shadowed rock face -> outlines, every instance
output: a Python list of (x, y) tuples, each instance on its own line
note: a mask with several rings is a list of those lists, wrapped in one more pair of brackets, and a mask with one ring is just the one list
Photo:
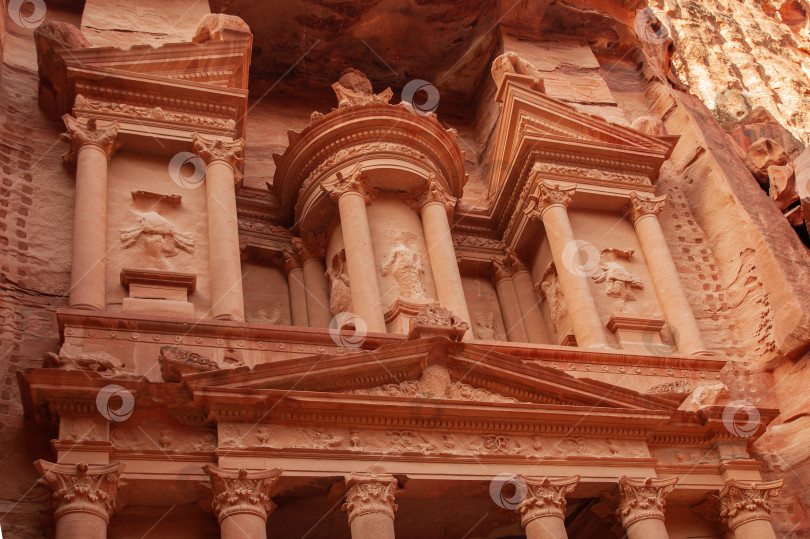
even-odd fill
[(300, 95), (303, 87), (316, 98), (330, 98), (329, 87), (347, 67), (354, 67), (366, 73), (378, 92), (388, 86), (398, 92), (411, 79), (424, 79), (438, 87), (444, 104), (468, 102), (480, 78), (488, 73), (488, 62), (499, 47), (493, 28), (499, 24), (520, 28), (530, 32), (551, 31), (586, 37), (595, 50), (615, 51), (633, 39), (632, 19), (633, 11), (621, 2), (604, 2), (604, 8), (579, 7), (572, 3), (540, 1), (532, 2), (445, 0), (360, 0), (355, 2), (319, 0), (292, 2), (257, 3), (246, 0), (213, 0), (211, 4), (212, 13), (221, 11), (239, 16), (247, 22), (254, 35), (251, 75), (251, 92), (260, 95), (295, 65), (278, 85), (280, 91)]

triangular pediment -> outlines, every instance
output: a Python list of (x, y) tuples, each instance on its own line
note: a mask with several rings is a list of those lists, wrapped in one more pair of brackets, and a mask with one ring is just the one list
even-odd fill
[(669, 410), (677, 408), (679, 402), (643, 394), (599, 381), (574, 377), (556, 369), (527, 363), (516, 357), (473, 344), (453, 342), (443, 338), (430, 338), (383, 346), (373, 351), (361, 351), (335, 356), (315, 356), (263, 364), (252, 369), (244, 368), (183, 375), (182, 381), (194, 391), (223, 391), (231, 394), (242, 391), (258, 395), (266, 391), (326, 393), (346, 398), (397, 399), (427, 399), (475, 403), (553, 406), (616, 408), (631, 410)]

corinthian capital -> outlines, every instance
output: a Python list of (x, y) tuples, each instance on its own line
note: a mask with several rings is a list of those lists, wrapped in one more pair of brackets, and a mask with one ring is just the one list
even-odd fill
[(550, 207), (555, 205), (567, 208), (571, 201), (576, 191), (576, 186), (572, 185), (565, 186), (558, 183), (554, 183), (543, 180), (536, 183), (534, 189), (528, 194), (528, 201), (524, 213), (533, 219), (541, 219), (544, 212)]
[(394, 502), (397, 482), (393, 476), (384, 474), (368, 474), (352, 473), (345, 478), (348, 489), (345, 502), (342, 507), (348, 514), (349, 525), (357, 516), (373, 513), (382, 513), (394, 520), (394, 514), (398, 507)]
[(377, 196), (377, 190), (368, 187), (366, 178), (363, 176), (361, 167), (357, 166), (348, 176), (344, 176), (341, 172), (337, 172), (337, 180), (329, 185), (321, 184), (322, 190), (330, 196), (336, 203), (344, 194), (351, 193), (358, 193), (363, 197), (367, 205)]
[(34, 464), (38, 471), (53, 490), (52, 499), (55, 510), (54, 517), (57, 521), (63, 514), (76, 512), (91, 513), (103, 518), (107, 524), (118, 504), (117, 499), (118, 481), (124, 465), (119, 463), (111, 465), (90, 465), (82, 463), (69, 465), (52, 463), (42, 460), (37, 460)]
[(63, 156), (64, 161), (71, 165), (75, 165), (78, 152), (81, 146), (86, 144), (97, 146), (107, 155), (108, 163), (116, 149), (120, 148), (120, 141), (115, 140), (120, 125), (116, 122), (100, 122), (94, 118), (90, 118), (85, 123), (65, 113), (62, 117), (70, 136), (70, 146)]
[(562, 479), (550, 479), (546, 477), (539, 478), (523, 476), (519, 476), (517, 481), (522, 481), (526, 485), (527, 491), (526, 495), (516, 510), (521, 517), (521, 524), (524, 528), (530, 521), (542, 517), (553, 516), (565, 519), (566, 495), (574, 490), (580, 479), (580, 475)]
[(302, 263), (301, 258), (298, 251), (292, 248), (288, 247), (282, 250), (283, 262), (283, 268), (285, 275), (289, 275), (292, 270), (297, 269), (302, 267)]
[(675, 477), (667, 479), (631, 479), (624, 476), (619, 479), (619, 503), (616, 513), (625, 529), (635, 522), (640, 520), (653, 518), (663, 520), (664, 518), (665, 498), (673, 489), (679, 478)]
[(458, 199), (451, 196), (443, 184), (440, 182), (435, 174), (430, 174), (426, 186), (424, 190), (412, 197), (412, 208), (416, 211), (421, 212), (422, 208), (429, 203), (436, 202), (444, 206), (448, 213), (452, 212)]
[(783, 480), (768, 482), (742, 482), (731, 479), (727, 481), (725, 486), (720, 492), (717, 502), (720, 518), (732, 532), (739, 526), (747, 522), (755, 520), (770, 520), (770, 498), (778, 495), (783, 484)]
[(630, 220), (634, 223), (640, 218), (647, 215), (657, 216), (662, 210), (666, 201), (666, 194), (659, 197), (646, 196), (635, 191), (630, 193)]
[(204, 160), (206, 164), (210, 164), (215, 161), (223, 161), (236, 171), (236, 166), (243, 164), (243, 153), (245, 145), (245, 139), (240, 139), (233, 141), (226, 141), (219, 139), (211, 138), (198, 134), (192, 135), (194, 151)]
[(322, 233), (316, 236), (313, 233), (304, 238), (292, 238), (292, 243), (302, 262), (305, 262), (312, 258), (323, 258), (325, 255), (325, 237)]
[(203, 469), (210, 476), (213, 487), (213, 495), (212, 508), (219, 522), (232, 515), (242, 513), (254, 514), (265, 520), (275, 507), (270, 497), (270, 493), (282, 474), (282, 470), (276, 469), (254, 472), (249, 472), (245, 469), (233, 470), (226, 470), (207, 464)]

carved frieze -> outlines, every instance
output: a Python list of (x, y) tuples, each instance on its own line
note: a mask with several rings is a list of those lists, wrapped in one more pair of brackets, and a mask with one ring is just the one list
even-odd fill
[(75, 113), (86, 112), (91, 112), (111, 114), (141, 118), (147, 120), (154, 120), (187, 124), (191, 126), (199, 126), (227, 130), (236, 130), (236, 122), (232, 119), (220, 118), (208, 115), (180, 112), (168, 111), (159, 106), (155, 107), (141, 106), (118, 102), (110, 102), (87, 98), (81, 94), (76, 94), (74, 109)]
[(536, 162), (531, 170), (541, 173), (553, 174), (568, 178), (575, 179), (581, 178), (601, 182), (636, 185), (650, 185), (650, 180), (646, 175), (639, 173), (633, 174), (601, 169), (601, 168), (568, 165), (554, 162)]

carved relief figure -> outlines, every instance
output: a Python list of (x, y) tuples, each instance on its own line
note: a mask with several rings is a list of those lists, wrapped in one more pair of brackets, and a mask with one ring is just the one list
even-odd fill
[(397, 285), (399, 298), (407, 300), (419, 302), (428, 300), (423, 282), (424, 269), (421, 257), (412, 249), (406, 245), (402, 238), (399, 237), (386, 262), (381, 267), (382, 276), (392, 275)]
[(328, 280), (330, 297), (329, 302), (330, 309), (333, 315), (350, 311), (352, 306), (351, 297), (351, 290), (347, 272), (345, 250), (339, 250), (333, 257), (330, 265), (326, 272)]
[(140, 239), (144, 252), (150, 257), (157, 260), (176, 256), (179, 249), (191, 254), (194, 250), (194, 241), (192, 237), (177, 231), (172, 223), (167, 219), (154, 211), (149, 211), (138, 215), (136, 224), (131, 228), (120, 231), (120, 239), (125, 249), (134, 246)]
[(271, 307), (259, 309), (255, 316), (254, 321), (267, 323), (275, 325), (289, 325), (290, 322), (282, 304), (277, 302)]
[(474, 330), (477, 338), (483, 340), (496, 340), (495, 315), (493, 312), (484, 313), (480, 312), (476, 314), (474, 324)]
[(538, 293), (547, 303), (551, 317), (559, 337), (566, 334), (571, 330), (567, 327), (568, 315), (567, 304), (562, 292), (554, 263), (552, 261), (547, 268), (541, 281), (535, 286)]
[(338, 100), (338, 107), (342, 108), (350, 106), (361, 105), (372, 103), (388, 103), (393, 95), (392, 89), (388, 88), (379, 94), (374, 95), (371, 83), (366, 75), (362, 72), (352, 68), (348, 68), (341, 75), (340, 80), (332, 85)]
[(540, 72), (530, 63), (513, 52), (508, 52), (501, 55), (494, 60), (492, 64), (491, 71), (494, 80), (499, 89), (506, 74), (513, 73), (529, 76), (538, 81), (541, 79)]
[(593, 280), (598, 283), (605, 283), (606, 287), (606, 292), (608, 296), (620, 298), (626, 301), (635, 301), (636, 298), (631, 289), (634, 288), (643, 289), (643, 283), (639, 277), (631, 273), (625, 268), (617, 262), (608, 261), (600, 265), (599, 270), (596, 274), (592, 276)]

